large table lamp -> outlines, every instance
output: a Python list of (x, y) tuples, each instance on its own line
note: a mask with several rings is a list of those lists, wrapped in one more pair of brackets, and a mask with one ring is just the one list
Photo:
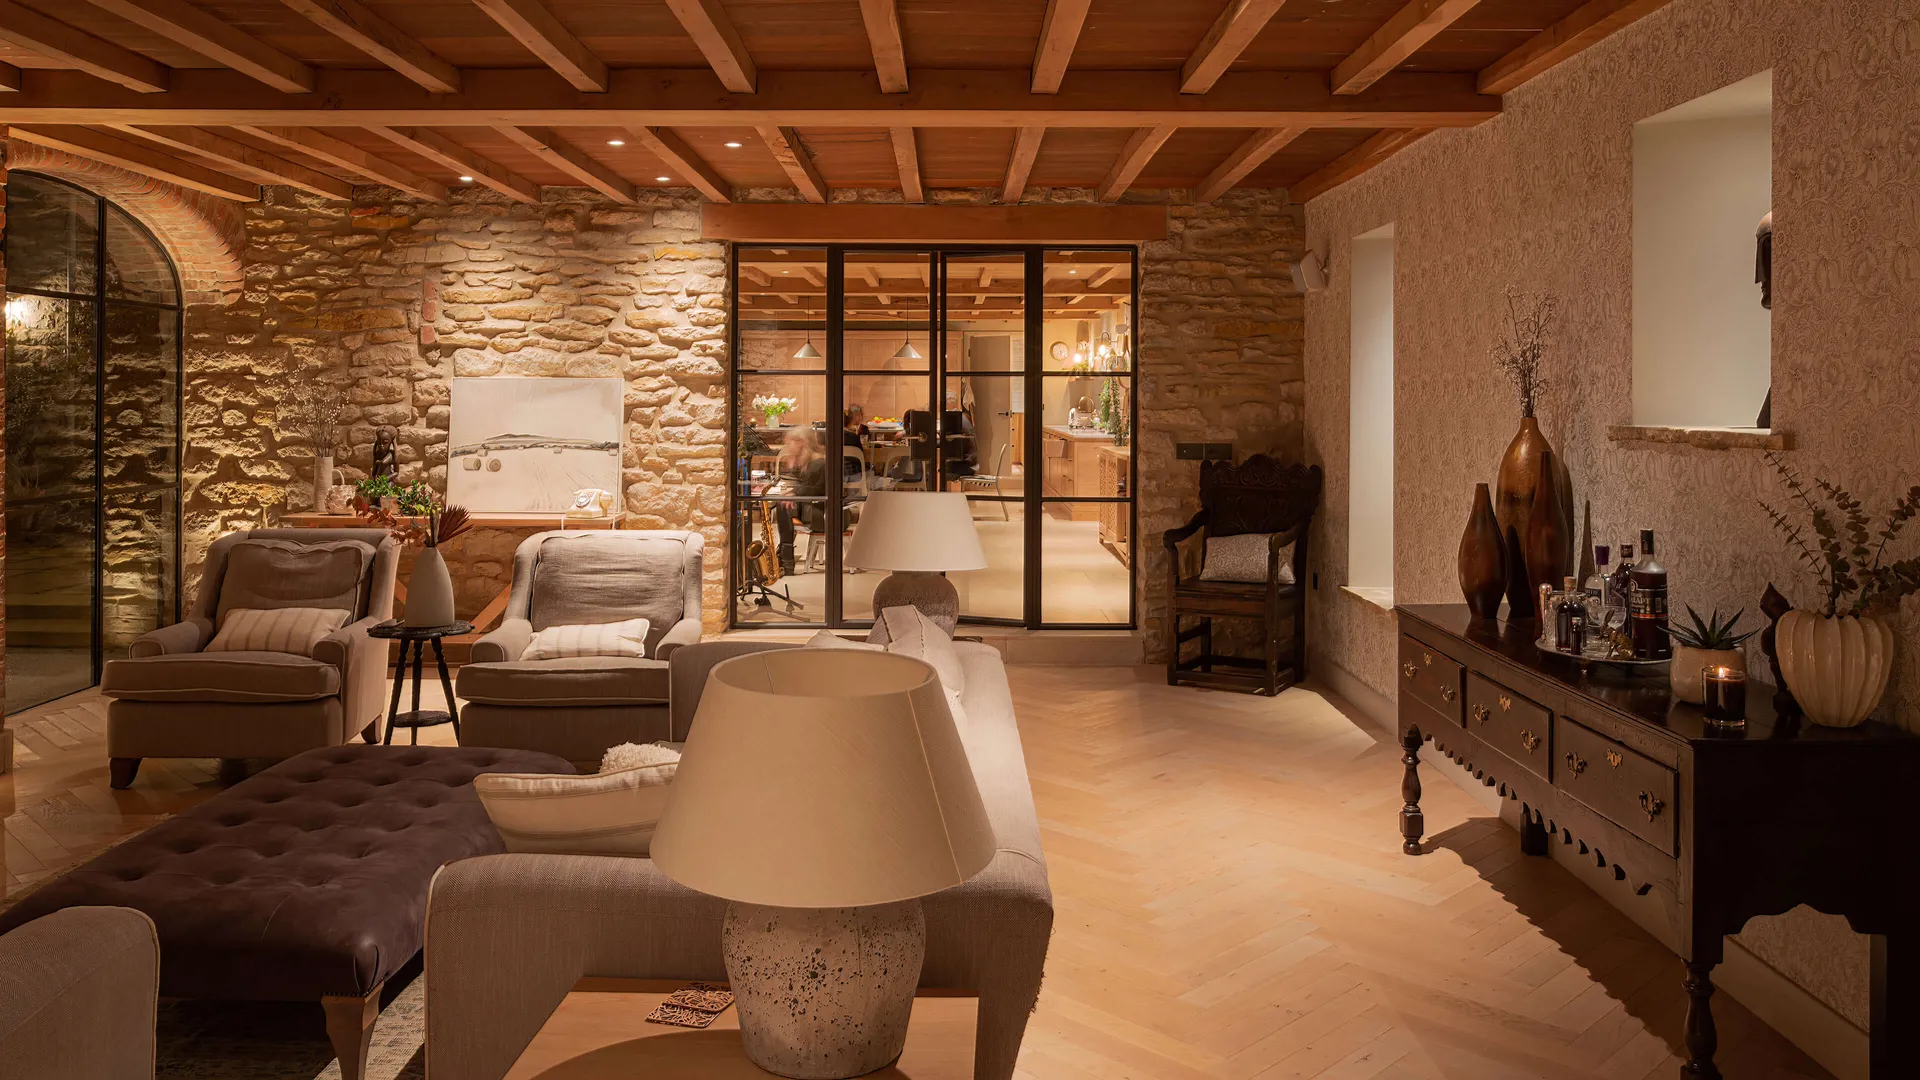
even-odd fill
[(746, 654), (715, 665), (709, 676), (650, 852), (657, 868), (681, 885), (729, 900), (722, 931), (723, 957), (740, 1014), (743, 1048), (760, 1068), (782, 1076), (821, 1080), (859, 1076), (887, 1066), (902, 1052), (925, 949), (925, 923), (919, 898), (964, 882), (989, 864), (998, 845), (935, 669), (916, 658), (876, 651), (791, 649)]
[(951, 634), (957, 625), (959, 602), (957, 590), (942, 574), (948, 571), (985, 569), (987, 563), (965, 494), (945, 492), (885, 491), (871, 493), (866, 499), (845, 556), (847, 567), (894, 571), (874, 588), (873, 605), (875, 614), (896, 606), (914, 606)]

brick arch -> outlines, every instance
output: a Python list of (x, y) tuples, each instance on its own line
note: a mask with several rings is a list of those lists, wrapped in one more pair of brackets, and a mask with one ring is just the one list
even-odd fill
[(245, 246), (244, 214), (232, 201), (183, 188), (114, 166), (18, 140), (10, 141), (5, 158), (7, 169), (39, 172), (73, 183), (120, 206), (158, 237), (180, 274), (183, 304), (229, 304), (239, 297), (243, 282), (241, 259)]

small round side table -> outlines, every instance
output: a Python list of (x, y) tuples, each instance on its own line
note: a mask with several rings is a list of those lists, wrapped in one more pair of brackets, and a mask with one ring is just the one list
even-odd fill
[[(422, 627), (407, 626), (397, 618), (373, 626), (367, 632), (371, 638), (401, 641), (401, 651), (396, 665), (387, 726), (383, 742), (390, 745), (396, 728), (410, 728), (412, 745), (418, 744), (418, 729), (445, 723), (453, 724), (456, 741), (460, 738), (457, 708), (441, 641), (445, 637), (470, 633), (474, 628), (470, 622), (460, 621), (440, 626)], [(420, 709), (421, 675), (424, 647), (429, 641), (433, 645), (438, 672), (447, 705), (447, 710), (424, 710)], [(408, 648), (412, 649), (412, 709), (404, 713), (399, 711), (400, 698), (406, 678)]]

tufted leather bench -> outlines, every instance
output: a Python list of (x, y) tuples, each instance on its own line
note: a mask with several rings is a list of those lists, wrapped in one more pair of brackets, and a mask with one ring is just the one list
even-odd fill
[(0, 916), (0, 934), (60, 908), (91, 905), (130, 907), (146, 913), (156, 925), (161, 949), (161, 995), (236, 1000), (321, 1000), (345, 1080), (360, 1078), (384, 982), (421, 950), (429, 884), (441, 865), (505, 850), (470, 784), (475, 776), (488, 771), (573, 773), (570, 763), (545, 753), (484, 748), (341, 746), (308, 751), (279, 764), (107, 851), (28, 895)]

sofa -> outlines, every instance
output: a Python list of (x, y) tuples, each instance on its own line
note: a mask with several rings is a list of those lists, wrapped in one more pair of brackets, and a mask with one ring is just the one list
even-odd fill
[[(679, 647), (700, 641), (704, 538), (697, 532), (674, 530), (617, 530), (613, 531), (546, 531), (529, 536), (516, 550), (511, 590), (501, 626), (474, 642), (469, 661), (457, 674), (456, 695), (467, 702), (460, 713), (462, 745), (531, 750), (554, 754), (592, 770), (609, 746), (665, 738), (668, 714), (668, 660)], [(609, 623), (639, 617), (650, 620), (644, 657), (599, 656), (521, 660), (534, 633), (552, 626)]]
[[(106, 663), (100, 689), (109, 700), (107, 741), (113, 788), (130, 786), (143, 758), (284, 759), (310, 749), (340, 745), (357, 733), (372, 742), (386, 702), (387, 642), (368, 636), (370, 627), (391, 618), (400, 545), (382, 528), (260, 529), (229, 534), (210, 545), (192, 610), (185, 620), (144, 634), (132, 643), (129, 656)], [(205, 651), (229, 610), (335, 606), (346, 610), (348, 623), (320, 640), (307, 655), (262, 651)]]
[[(444, 866), (430, 890), (427, 919), (427, 1057), (430, 1080), (494, 1080), (504, 1075), (578, 979), (584, 976), (725, 980), (719, 939), (725, 901), (689, 890), (666, 878), (648, 858), (506, 853)], [(1037, 999), (1054, 917), (1046, 867), (1005, 670), (998, 652), (985, 644), (958, 642), (955, 646), (966, 673), (961, 731), (999, 846), (988, 868), (958, 887), (923, 898), (927, 939), (921, 986), (972, 991), (979, 995), (975, 1080), (1009, 1080), (1029, 1016)], [(753, 651), (794, 646), (764, 642), (720, 641), (686, 645), (669, 658), (672, 735), (680, 741), (691, 727), (709, 669), (721, 660)]]
[(154, 924), (142, 912), (120, 907), (75, 907), (53, 912), (0, 936), (0, 1075), (27, 1080), (82, 1078), (89, 1080), (152, 1080), (156, 1066), (156, 1018), (160, 955)]

